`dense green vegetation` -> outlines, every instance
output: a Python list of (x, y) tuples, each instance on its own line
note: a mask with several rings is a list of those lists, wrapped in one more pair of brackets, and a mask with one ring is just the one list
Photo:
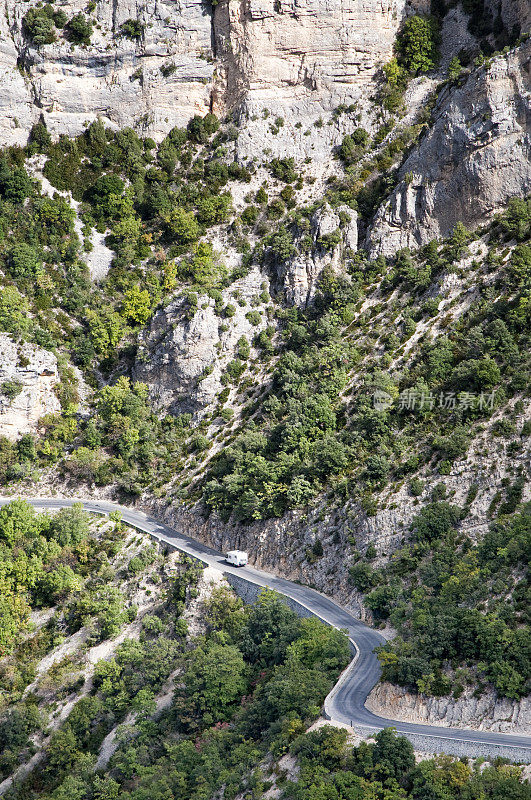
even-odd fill
[[(77, 506), (53, 514), (38, 514), (24, 500), (17, 500), (0, 509), (0, 585), (1, 589), (0, 638), (0, 657), (4, 658), (0, 671), (0, 695), (17, 699), (24, 688), (35, 676), (35, 661), (61, 640), (66, 633), (73, 633), (82, 626), (90, 625), (92, 641), (96, 642), (117, 634), (123, 625), (135, 617), (135, 607), (113, 581), (115, 572), (111, 565), (121, 552), (124, 530), (117, 519), (101, 534), (90, 527), (88, 515)], [(33, 637), (30, 613), (55, 609), (47, 624)], [(153, 548), (135, 557), (141, 571), (152, 564), (155, 556)]]
[[(452, 515), (450, 504), (439, 501), (425, 506), (412, 522), (413, 542), (399, 549), (384, 569), (374, 569), (368, 561), (359, 561), (352, 568), (352, 580), (357, 587), (368, 593), (364, 601), (378, 620), (388, 619), (400, 634), (380, 651), (384, 678), (398, 684), (412, 687), (428, 694), (460, 696), (467, 685), (476, 686), (490, 681), (500, 695), (515, 699), (528, 695), (531, 684), (531, 638), (529, 624), (529, 577), (527, 573), (531, 542), (531, 508), (529, 504), (519, 513), (499, 516), (481, 543), (474, 545), (465, 533), (459, 533), (454, 526), (460, 513)], [(521, 480), (514, 488), (520, 495), (524, 484)]]
[(344, 731), (328, 727), (298, 737), (290, 747), (300, 763), (300, 774), (297, 780), (287, 782), (285, 797), (300, 800), (356, 800), (363, 798), (395, 800), (399, 798), (413, 798), (417, 800), (481, 800), (511, 796), (518, 800), (528, 797), (529, 785), (521, 782), (519, 768), (499, 764), (482, 770), (478, 764), (471, 766), (465, 761), (443, 756), (416, 764), (412, 746), (405, 738), (397, 736), (389, 729), (376, 734), (375, 742), (352, 748), (346, 746), (346, 735)]
[[(374, 742), (348, 748), (345, 731), (327, 726), (306, 734), (307, 723), (317, 715), (323, 698), (350, 657), (346, 639), (341, 633), (313, 619), (298, 619), (275, 594), (265, 589), (254, 606), (245, 606), (224, 587), (215, 588), (205, 602), (206, 630), (184, 645), (187, 628), (181, 613), (194, 595), (198, 571), (184, 560), (179, 576), (168, 586), (154, 612), (143, 616), (140, 638), (123, 640), (108, 659), (97, 662), (89, 692), (77, 700), (65, 721), (45, 740), (41, 765), (7, 794), (10, 800), (134, 800), (171, 798), (190, 800), (244, 796), (258, 800), (275, 783), (284, 800), (350, 800), (361, 797), (376, 800), (484, 800), (509, 796), (515, 800), (526, 798), (528, 787), (521, 782), (520, 769), (499, 764), (483, 769), (447, 756), (416, 765), (411, 744), (388, 729), (378, 734)], [(0, 729), (5, 746), (0, 763), (5, 775), (32, 752), (29, 737), (42, 730), (48, 721), (42, 690), (0, 714)], [(105, 736), (128, 716), (128, 722), (116, 739), (117, 748), (100, 770), (93, 769)], [(289, 751), (301, 767), (298, 775), (287, 780), (275, 766), (275, 760)], [(173, 681), (173, 701), (155, 710), (171, 674), (179, 676)], [(53, 520), (60, 531), (71, 521), (57, 515)], [(20, 504), (10, 507), (11, 518), (20, 512)], [(69, 688), (78, 692), (82, 681)]]
[(83, 574), (87, 572), (80, 559), (86, 561), (95, 542), (87, 543), (89, 532), (88, 516), (78, 507), (62, 511), (54, 517), (38, 514), (24, 501), (20, 500), (0, 509), (0, 657), (11, 652), (20, 634), (27, 626), (31, 608), (53, 606), (81, 587)]
[[(51, 736), (45, 746), (43, 763), (11, 796), (23, 798), (102, 797), (103, 786), (113, 792), (110, 797), (164, 797), (168, 787), (176, 798), (207, 797), (224, 785), (225, 797), (234, 797), (238, 788), (252, 785), (254, 768), (270, 748), (280, 755), (318, 712), (323, 699), (350, 656), (345, 635), (313, 619), (300, 620), (273, 592), (264, 590), (255, 606), (246, 607), (225, 588), (217, 588), (208, 600), (205, 615), (207, 630), (184, 649), (187, 626), (181, 615), (190, 598), (194, 597), (198, 571), (184, 560), (182, 572), (168, 585), (154, 614), (143, 615), (140, 639), (127, 639), (116, 647), (111, 657), (96, 663), (90, 692), (77, 701), (65, 722)], [(29, 748), (28, 736), (46, 725), (46, 705), (39, 690), (26, 700), (13, 704), (0, 721), (0, 728), (8, 744), (0, 763), (7, 775)], [(103, 738), (129, 714), (134, 715), (105, 775), (92, 771)], [(182, 676), (174, 687), (173, 703), (154, 717), (155, 699), (174, 670)], [(27, 508), (16, 502), (6, 509), (13, 528)], [(71, 520), (62, 513), (51, 520), (62, 536), (71, 526)], [(72, 606), (87, 605), (78, 586), (75, 602)], [(117, 633), (112, 630), (103, 632), (104, 639)], [(79, 690), (82, 681), (69, 689)], [(44, 527), (50, 519), (42, 517)]]
[[(229, 179), (248, 180), (249, 174), (236, 165), (226, 166), (222, 144), (234, 134), (226, 130), (209, 143), (220, 124), (213, 115), (191, 119), (187, 130), (175, 129), (154, 153), (155, 143), (127, 130), (114, 134), (96, 122), (74, 141), (62, 136), (55, 145), (42, 122), (33, 127), (27, 149), (7, 148), (0, 161), (0, 268), (4, 274), (0, 288), (0, 327), (18, 341), (27, 340), (51, 350), (59, 350), (81, 367), (89, 381), (96, 384), (94, 372), (108, 374), (121, 363), (130, 363), (138, 330), (148, 321), (156, 305), (179, 287), (212, 291), (234, 280), (208, 244), (197, 241), (207, 228), (226, 219), (231, 207), (230, 193), (222, 189)], [(138, 494), (143, 487), (166, 479), (178, 465), (185, 433), (189, 434), (189, 418), (159, 420), (149, 409), (145, 387), (119, 381), (94, 399), (99, 412), (84, 428), (77, 414), (77, 380), (66, 359), (61, 357), (61, 415), (44, 419), (46, 436), (35, 443), (28, 437), (14, 444), (0, 437), (0, 481), (7, 483), (29, 476), (37, 466), (49, 468), (69, 450), (75, 451), (64, 465), (65, 472), (79, 479), (108, 483), (121, 475), (121, 487), (128, 494)], [(45, 176), (60, 190), (69, 189), (82, 203), (83, 243), (74, 231), (75, 210), (60, 196), (48, 197), (38, 192), (25, 167), (26, 158), (38, 152), (46, 153)], [(91, 249), (90, 234), (94, 227), (109, 232), (109, 243), (117, 251), (108, 281), (102, 287), (91, 285), (83, 252)], [(197, 306), (197, 296), (192, 291), (185, 294), (191, 310)]]

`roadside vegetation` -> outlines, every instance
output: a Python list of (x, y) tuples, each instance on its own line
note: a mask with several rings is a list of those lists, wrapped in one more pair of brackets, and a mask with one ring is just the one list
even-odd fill
[[(0, 725), (3, 747), (0, 757), (0, 777), (8, 776), (33, 755), (39, 760), (5, 795), (10, 800), (132, 800), (172, 798), (265, 798), (272, 787), (280, 798), (349, 800), (357, 797), (462, 800), (510, 797), (519, 800), (527, 796), (520, 769), (500, 762), (486, 768), (447, 756), (416, 764), (411, 744), (388, 729), (378, 734), (373, 742), (348, 747), (345, 731), (326, 726), (307, 733), (307, 726), (318, 716), (323, 699), (349, 660), (348, 641), (342, 633), (314, 619), (299, 619), (274, 592), (264, 589), (255, 605), (245, 607), (224, 584), (199, 595), (201, 570), (186, 557), (153, 559), (146, 548), (116, 520), (94, 525), (78, 507), (52, 515), (37, 514), (20, 500), (2, 509), (0, 536), (14, 548), (31, 541), (42, 550), (47, 542), (63, 555), (83, 552), (75, 572), (78, 579), (52, 598), (27, 584), (18, 588), (31, 610), (53, 603), (54, 616), (44, 626), (27, 632), (0, 661), (3, 677)], [(88, 598), (109, 585), (109, 566), (116, 568), (115, 556), (122, 560), (115, 579), (117, 591), (127, 597), (134, 586), (143, 588), (145, 601), (122, 637), (114, 642), (120, 628), (95, 624), (97, 613)], [(79, 624), (91, 631), (91, 644), (104, 643), (108, 653), (94, 664), (89, 682), (83, 646), (60, 658), (61, 644), (72, 643)], [(22, 676), (16, 689), (8, 681), (18, 667), (32, 685), (25, 691)], [(293, 759), (297, 767), (288, 777), (283, 771), (283, 756)], [(191, 613), (199, 631), (191, 635), (187, 623)], [(77, 624), (70, 610), (85, 608)], [(122, 556), (132, 548), (137, 554), (125, 561)], [(43, 563), (44, 575), (54, 575), (49, 564)], [(13, 571), (4, 555), (7, 575)]]
[[(270, 749), (279, 756), (318, 714), (324, 698), (351, 657), (345, 635), (313, 619), (300, 620), (275, 593), (264, 590), (255, 606), (244, 606), (225, 585), (205, 596), (198, 621), (204, 631), (190, 638), (183, 613), (196, 597), (201, 570), (185, 556), (167, 565), (152, 547), (145, 548), (120, 564), (113, 582), (116, 555), (134, 543), (118, 520), (93, 531), (86, 514), (77, 508), (52, 515), (37, 514), (21, 500), (2, 508), (0, 526), (4, 578), (26, 574), (21, 558), (34, 566), (35, 579), (15, 577), (3, 594), (12, 614), (51, 607), (54, 613), (37, 631), (28, 626), (22, 640), (8, 629), (0, 665), (2, 681), (0, 778), (4, 778), (38, 752), (40, 765), (7, 794), (14, 798), (104, 797), (112, 789), (111, 797), (164, 796), (164, 786), (173, 786), (173, 796), (186, 798), (198, 796), (198, 774), (204, 797), (224, 787), (228, 798), (253, 780), (253, 770)], [(126, 736), (119, 738), (107, 770), (93, 772), (104, 739), (117, 725), (126, 722)], [(88, 644), (106, 643), (108, 654), (96, 662), (89, 682), (83, 647), (75, 651), (75, 633)], [(134, 585), (143, 589), (145, 602), (139, 610), (126, 602)], [(44, 559), (39, 573), (37, 553), (54, 548), (53, 566)], [(63, 658), (53, 657), (63, 643), (71, 643)], [(157, 710), (157, 697), (169, 691), (169, 700)], [(64, 718), (53, 719), (55, 710), (71, 706)], [(72, 562), (78, 552), (79, 564), (72, 570), (61, 558)], [(113, 640), (125, 628), (129, 635), (113, 645)], [(58, 587), (57, 574), (72, 578)]]

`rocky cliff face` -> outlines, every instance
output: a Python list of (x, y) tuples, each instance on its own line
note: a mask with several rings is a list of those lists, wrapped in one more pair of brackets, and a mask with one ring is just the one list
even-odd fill
[[(0, 138), (3, 144), (25, 143), (29, 129), (42, 113), (52, 134), (79, 134), (86, 124), (100, 117), (113, 128), (131, 126), (160, 137), (174, 126), (185, 124), (194, 113), (206, 113), (209, 108), (213, 72), (210, 11), (200, 2), (157, 2), (150, 0), (141, 6), (128, 0), (119, 3), (99, 2), (90, 17), (95, 26), (89, 46), (73, 46), (60, 34), (56, 43), (35, 47), (22, 33), (22, 20), (30, 6), (15, 0), (7, 0), (0, 18), (0, 79), (3, 87), (0, 103)], [(121, 24), (132, 18), (144, 25), (143, 34), (137, 41), (120, 35)], [(60, 6), (68, 17), (85, 9), (85, 4), (71, 0)]]
[(60, 404), (54, 390), (59, 380), (56, 357), (51, 353), (31, 344), (16, 344), (7, 334), (0, 334), (0, 436), (4, 436), (14, 441), (22, 434), (34, 431), (40, 418), (45, 414), (59, 412)]
[(319, 279), (326, 268), (339, 273), (342, 269), (342, 260), (345, 250), (356, 251), (358, 243), (357, 213), (346, 206), (341, 206), (335, 211), (326, 205), (313, 214), (310, 221), (310, 235), (311, 246), (307, 249), (299, 248), (300, 252), (290, 260), (283, 263), (276, 276), (286, 300), (290, 305), (307, 306), (312, 300), (315, 294)]
[(483, 222), (512, 196), (521, 196), (531, 192), (531, 40), (505, 57), (497, 57), (488, 68), (473, 72), (461, 87), (448, 86), (442, 90), (435, 113), (435, 121), (431, 129), (402, 166), (397, 187), (378, 212), (368, 236), (369, 248), (373, 255), (394, 253), (400, 247), (421, 245), (434, 238), (447, 235), (459, 220), (471, 228)]
[[(313, 125), (339, 105), (366, 101), (376, 68), (389, 59), (397, 29), (407, 14), (430, 9), (427, 0), (362, 0), (348, 0), (344, 3), (298, 0), (251, 0), (251, 2), (221, 2), (216, 8), (213, 23), (220, 77), (213, 89), (213, 109), (222, 112), (231, 107), (238, 107), (246, 127), (238, 142), (239, 157), (257, 155), (257, 143), (269, 147), (273, 154), (311, 155), (314, 161), (329, 157), (330, 139), (337, 133)], [(281, 118), (285, 125), (272, 137), (262, 115), (269, 112), (273, 118)]]
[[(99, 2), (89, 16), (95, 26), (89, 46), (72, 46), (60, 32), (57, 42), (36, 47), (23, 35), (22, 18), (31, 6), (18, 0), (6, 0), (0, 20), (0, 73), (3, 89), (0, 101), (0, 140), (5, 144), (24, 144), (30, 127), (42, 113), (51, 132), (73, 134), (81, 132), (85, 124), (99, 117), (114, 128), (132, 125), (158, 140), (176, 125), (184, 125), (194, 113), (205, 114), (211, 107), (220, 117), (236, 107), (249, 119), (269, 108), (273, 114), (287, 117), (289, 130), (302, 118), (308, 125), (341, 102), (353, 102), (371, 79), (376, 66), (389, 58), (397, 28), (407, 12), (427, 6), (426, 0), (373, 0), (319, 3), (223, 0), (214, 6), (199, 0), (160, 3), (150, 0), (141, 6), (128, 0), (117, 3)], [(132, 40), (121, 35), (121, 27), (127, 19), (136, 19), (144, 26), (142, 35)], [(78, 0), (68, 0), (60, 6), (68, 17), (86, 9)], [(294, 140), (286, 131), (278, 140), (284, 148)]]
[[(174, 413), (186, 413), (201, 414), (223, 388), (221, 379), (230, 360), (234, 358), (239, 340), (244, 336), (249, 344), (255, 335), (266, 326), (265, 313), (256, 312), (256, 305), (261, 291), (268, 286), (259, 270), (255, 268), (249, 275), (235, 283), (223, 293), (223, 303), (216, 307), (215, 301), (206, 295), (198, 298), (199, 309), (194, 313), (189, 314), (189, 303), (185, 297), (179, 296), (163, 309), (156, 313), (149, 327), (143, 335), (135, 367), (135, 378), (148, 384), (151, 397), (157, 407), (167, 409)], [(258, 315), (259, 321), (248, 315), (253, 308)], [(222, 311), (230, 307), (230, 316)]]
[(312, 215), (309, 224), (310, 246), (286, 262), (260, 267), (256, 266), (243, 278), (236, 281), (222, 293), (223, 302), (216, 303), (208, 295), (197, 297), (198, 308), (194, 312), (185, 296), (180, 295), (155, 314), (148, 328), (142, 333), (134, 371), (135, 378), (147, 384), (155, 407), (177, 413), (189, 412), (201, 416), (209, 406), (215, 402), (224, 385), (222, 379), (229, 363), (237, 355), (238, 344), (243, 336), (251, 345), (255, 336), (268, 325), (267, 302), (263, 298), (271, 291), (279, 295), (290, 305), (306, 306), (314, 296), (319, 278), (325, 269), (341, 271), (341, 259), (346, 250), (355, 251), (357, 247), (357, 214), (351, 209), (341, 207), (335, 211), (325, 204)]
[(531, 731), (531, 702), (527, 697), (517, 702), (498, 697), (494, 692), (487, 690), (477, 698), (469, 689), (459, 699), (430, 697), (408, 692), (407, 689), (384, 682), (376, 685), (369, 697), (366, 704), (371, 711), (384, 716), (390, 714), (396, 719), (409, 722), (434, 724), (450, 727), (470, 727), (475, 729), (529, 735)]

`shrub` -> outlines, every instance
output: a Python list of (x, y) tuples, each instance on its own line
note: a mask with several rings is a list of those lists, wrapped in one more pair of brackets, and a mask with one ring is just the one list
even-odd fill
[(320, 558), (324, 555), (324, 551), (322, 543), (320, 539), (317, 539), (314, 543), (312, 547), (312, 553), (315, 558)]
[(31, 8), (23, 17), (22, 29), (25, 36), (33, 42), (37, 47), (55, 42), (56, 38), (55, 27), (52, 16), (43, 8)]
[(68, 39), (75, 44), (80, 44), (89, 45), (93, 30), (92, 22), (82, 13), (78, 13), (69, 21), (66, 27)]
[(407, 19), (397, 37), (396, 48), (400, 62), (409, 73), (414, 75), (432, 70), (438, 62), (440, 36), (438, 23), (434, 17), (415, 15)]
[(451, 60), (448, 67), (448, 78), (452, 81), (457, 79), (460, 75), (462, 71), (462, 67), (458, 57), (454, 56)]
[(19, 204), (26, 198), (32, 195), (33, 191), (33, 185), (26, 171), (23, 167), (11, 167), (4, 158), (0, 158), (0, 197), (11, 202)]
[(363, 154), (367, 148), (370, 139), (369, 135), (365, 129), (358, 127), (349, 135), (345, 136), (340, 147), (339, 152), (341, 159), (348, 165), (355, 163)]
[(23, 241), (13, 245), (9, 253), (7, 263), (7, 267), (10, 274), (17, 278), (35, 278), (38, 273), (42, 271), (42, 262), (38, 254), (33, 247)]
[(268, 195), (264, 187), (262, 185), (257, 191), (255, 197), (256, 202), (260, 205), (265, 205), (268, 201)]
[(278, 220), (283, 216), (286, 210), (285, 206), (283, 202), (279, 196), (273, 200), (269, 205), (266, 210), (266, 212), (268, 219)]
[(14, 399), (16, 397), (21, 393), (23, 388), (23, 384), (17, 379), (9, 379), (4, 381), (0, 385), (0, 393), (2, 394), (10, 400)]
[(272, 174), (275, 178), (285, 183), (291, 183), (297, 180), (298, 175), (294, 167), (294, 159), (291, 157), (287, 158), (275, 158), (270, 162), (269, 167)]
[(188, 138), (192, 141), (202, 144), (206, 143), (210, 137), (219, 127), (219, 122), (214, 114), (208, 114), (203, 118), (196, 114), (188, 123), (187, 130)]
[(417, 497), (421, 495), (424, 489), (424, 482), (418, 478), (413, 478), (410, 482), (409, 488), (410, 492), (413, 497)]
[(143, 34), (145, 26), (138, 20), (134, 19), (128, 19), (120, 26), (120, 34), (125, 37), (131, 39), (135, 40), (140, 38)]
[(259, 210), (256, 206), (252, 205), (248, 205), (241, 213), (241, 219), (244, 224), (250, 226), (254, 225), (259, 214)]
[(461, 518), (461, 511), (458, 506), (453, 506), (446, 502), (439, 502), (426, 505), (414, 518), (411, 523), (410, 529), (413, 533), (413, 537), (418, 541), (424, 541), (430, 543), (443, 538), (455, 527)]
[(246, 319), (254, 326), (258, 325), (261, 321), (261, 317), (260, 312), (256, 310), (252, 310), (246, 314)]

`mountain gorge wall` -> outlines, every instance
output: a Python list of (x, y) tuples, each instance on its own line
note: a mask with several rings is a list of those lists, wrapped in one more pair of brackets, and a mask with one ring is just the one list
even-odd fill
[[(268, 107), (276, 114), (296, 113), (297, 118), (316, 119), (324, 108), (329, 110), (341, 102), (352, 102), (371, 79), (377, 66), (390, 57), (396, 31), (405, 15), (425, 8), (427, 0), (358, 0), (309, 2), (305, 0), (223, 0), (215, 6), (199, 0), (168, 2), (149, 0), (141, 5), (128, 0), (111, 3), (101, 0), (89, 16), (95, 26), (89, 46), (73, 46), (60, 31), (56, 42), (37, 47), (23, 34), (23, 17), (31, 6), (18, 0), (5, 0), (0, 18), (0, 78), (3, 89), (0, 101), (0, 143), (24, 145), (30, 128), (42, 114), (51, 133), (74, 135), (99, 116), (111, 127), (133, 126), (143, 133), (160, 140), (174, 125), (184, 125), (193, 114), (214, 110), (220, 117), (237, 107), (250, 117)], [(122, 24), (132, 18), (144, 25), (142, 36), (134, 41), (120, 34)], [(68, 1), (60, 6), (69, 18), (86, 8), (79, 0)]]
[(378, 211), (368, 237), (369, 249), (374, 256), (380, 253), (389, 255), (404, 246), (417, 247), (432, 239), (448, 235), (458, 220), (472, 228), (484, 222), (512, 196), (524, 196), (531, 191), (531, 39), (508, 55), (496, 58), (489, 67), (474, 71), (460, 87), (447, 86), (442, 90), (434, 115), (434, 124), (400, 169), (398, 185)]

